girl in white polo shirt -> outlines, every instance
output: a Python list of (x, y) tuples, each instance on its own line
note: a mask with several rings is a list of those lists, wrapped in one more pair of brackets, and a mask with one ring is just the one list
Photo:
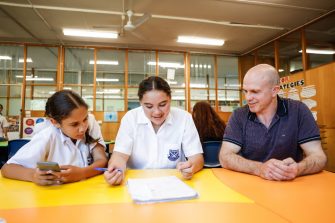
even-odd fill
[[(33, 136), (30, 142), (25, 145), (2, 167), (1, 172), (4, 177), (27, 181), (31, 181), (39, 185), (49, 185), (79, 181), (100, 174), (95, 168), (107, 166), (107, 159), (104, 150), (105, 145), (101, 135), (100, 129), (93, 116), (88, 116), (88, 106), (82, 98), (77, 94), (68, 90), (64, 90), (54, 93), (48, 100), (46, 104), (46, 114), (52, 124), (48, 125)], [(43, 161), (50, 161), (59, 163), (62, 172), (43, 171), (38, 169), (36, 163)]]
[(203, 163), (202, 147), (199, 138), (199, 136), (191, 116), (188, 112), (177, 108), (170, 108), (171, 98), (171, 90), (167, 82), (163, 79), (156, 76), (152, 76), (142, 81), (139, 85), (138, 94), (141, 106), (126, 113), (122, 120), (116, 139), (112, 156), (109, 162), (108, 170), (104, 173), (106, 181), (112, 185), (117, 185), (121, 183), (124, 177), (124, 173), (127, 163), (129, 168), (139, 169), (160, 168), (177, 168), (182, 174), (185, 179), (190, 179), (194, 173), (202, 169)]

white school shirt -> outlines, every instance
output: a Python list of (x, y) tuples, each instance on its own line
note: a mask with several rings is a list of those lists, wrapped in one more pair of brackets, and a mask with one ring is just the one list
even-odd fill
[(0, 114), (0, 137), (4, 137), (3, 127), (4, 128), (9, 127), (10, 124), (9, 123), (6, 118), (7, 117), (5, 117)]
[(125, 113), (127, 114), (122, 118), (120, 127), (115, 142), (114, 151), (126, 154), (130, 156), (127, 164), (129, 168), (139, 169), (160, 168), (176, 168), (177, 163), (185, 160), (185, 156), (189, 157), (203, 152), (198, 133), (191, 116), (188, 112), (177, 108), (171, 108), (167, 118), (156, 134), (150, 120), (146, 117), (142, 107), (139, 107)]
[(30, 142), (23, 146), (12, 158), (7, 161), (7, 163), (17, 164), (29, 168), (36, 168), (36, 163), (40, 161), (50, 161), (57, 162), (61, 165), (71, 165), (81, 167), (86, 167), (93, 161), (91, 155), (92, 150), (96, 145), (98, 143), (105, 147), (104, 141), (101, 134), (100, 128), (93, 115), (88, 115), (89, 133), (94, 139), (100, 138), (98, 142), (89, 144), (85, 144), (85, 139), (77, 140), (76, 145), (72, 142), (70, 138), (63, 134), (61, 130), (57, 128), (49, 121), (43, 122), (44, 128), (39, 130), (38, 134), (34, 135)]

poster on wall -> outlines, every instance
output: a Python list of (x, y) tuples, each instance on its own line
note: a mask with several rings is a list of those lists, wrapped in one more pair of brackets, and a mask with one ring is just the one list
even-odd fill
[(116, 122), (118, 121), (118, 117), (117, 112), (104, 112), (104, 122)]
[(46, 118), (44, 117), (27, 117), (23, 119), (23, 138), (31, 138), (34, 134), (34, 128), (36, 125), (37, 124), (45, 121)]
[(11, 140), (17, 139), (21, 137), (19, 137), (20, 125), (20, 121), (19, 117), (10, 117), (12, 118), (8, 118), (8, 120), (10, 124), (7, 130), (8, 139)]
[(305, 81), (302, 77), (301, 75), (294, 75), (290, 76), (284, 77), (280, 79), (280, 90), (278, 94), (279, 96), (284, 98), (288, 98), (301, 101), (302, 102), (307, 105), (307, 106), (311, 111), (315, 120), (317, 120), (317, 113), (316, 109), (317, 105), (316, 97), (315, 99), (317, 93), (315, 85), (305, 85)]

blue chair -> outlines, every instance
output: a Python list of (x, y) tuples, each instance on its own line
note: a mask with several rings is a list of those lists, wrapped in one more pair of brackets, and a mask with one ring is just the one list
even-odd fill
[(23, 146), (31, 140), (28, 139), (16, 139), (8, 141), (8, 159), (9, 159), (13, 156), (14, 156), (17, 151)]
[(219, 160), (219, 153), (222, 143), (222, 141), (206, 141), (202, 143), (202, 145), (204, 153), (204, 167), (212, 168), (219, 167), (221, 166)]

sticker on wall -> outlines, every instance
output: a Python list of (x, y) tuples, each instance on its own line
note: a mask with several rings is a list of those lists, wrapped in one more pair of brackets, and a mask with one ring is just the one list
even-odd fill
[(316, 95), (316, 92), (315, 85), (309, 85), (305, 87), (302, 87), (301, 94), (300, 92), (301, 97), (308, 98), (312, 97)]
[(167, 79), (170, 80), (174, 80), (175, 76), (175, 69), (167, 69)]
[(45, 118), (37, 118), (36, 120), (36, 124), (40, 123), (45, 121)]
[(25, 121), (25, 122), (27, 126), (33, 126), (35, 123), (34, 119), (30, 118)]
[(279, 89), (278, 96), (280, 96), (282, 98), (286, 98), (286, 92), (281, 89), (280, 91)]
[(104, 121), (107, 122), (117, 122), (118, 119), (117, 112), (104, 112)]
[(35, 133), (34, 129), (36, 124), (40, 123), (45, 121), (45, 117), (30, 117), (28, 118), (24, 118), (23, 121), (23, 138), (31, 138), (34, 134)]
[(317, 112), (316, 111), (312, 111), (312, 114), (315, 120), (316, 122), (317, 120)]
[(233, 112), (233, 106), (220, 106), (220, 110), (223, 112)]
[(33, 133), (33, 128), (29, 127), (28, 127), (24, 129), (24, 133), (29, 136)]
[(315, 100), (309, 99), (303, 99), (302, 102), (307, 105), (307, 106), (311, 111), (312, 108), (317, 106), (317, 102)]
[(295, 88), (291, 88), (288, 92), (288, 98), (295, 100), (300, 100), (299, 93), (298, 95), (298, 90)]

